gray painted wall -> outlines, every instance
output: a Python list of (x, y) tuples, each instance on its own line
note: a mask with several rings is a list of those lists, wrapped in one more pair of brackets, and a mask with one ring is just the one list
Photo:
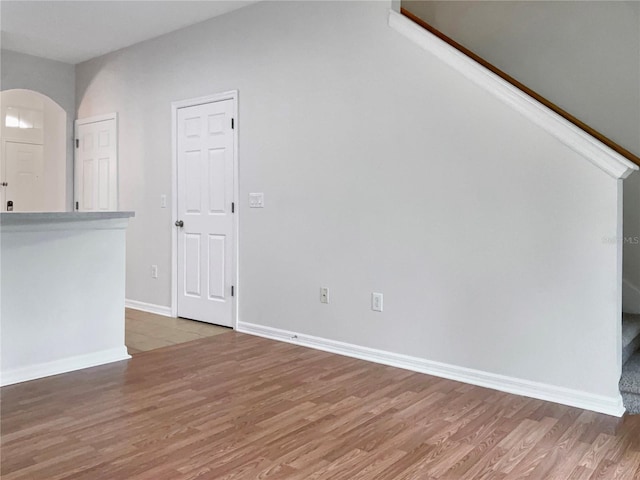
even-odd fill
[(62, 107), (67, 114), (67, 149), (66, 182), (67, 187), (66, 202), (67, 209), (72, 209), (73, 193), (73, 129), (76, 110), (75, 97), (75, 66), (68, 64), (3, 49), (0, 53), (1, 70), (0, 86), (1, 90), (18, 89), (26, 89), (33, 90), (48, 96)]
[[(486, 92), (453, 71), (387, 26), (388, 2), (263, 2), (229, 14), (76, 66), (78, 118), (112, 110), (119, 112), (121, 208), (137, 211), (127, 233), (127, 298), (167, 307), (170, 303), (171, 211), (160, 207), (160, 196), (171, 192), (171, 102), (234, 89), (239, 89), (240, 209), (239, 320), (578, 390), (612, 399), (619, 398), (619, 327), (616, 297), (616, 247), (601, 240), (616, 235), (617, 182)], [(248, 209), (248, 192), (265, 192), (266, 209)], [(385, 294), (383, 314), (370, 311), (370, 294), (375, 291)], [(331, 288), (331, 304), (319, 303), (319, 287)], [(159, 279), (150, 278), (151, 264), (159, 265)]]
[[(634, 153), (640, 156), (640, 1), (409, 1), (403, 0), (402, 5), (443, 32)], [(624, 277), (635, 287), (625, 290), (625, 310), (640, 312), (640, 174), (636, 173), (625, 182), (625, 226)]]

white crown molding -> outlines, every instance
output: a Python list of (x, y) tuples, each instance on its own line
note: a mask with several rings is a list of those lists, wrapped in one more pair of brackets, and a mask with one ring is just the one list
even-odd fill
[(473, 82), (513, 108), (567, 146), (616, 179), (625, 179), (639, 167), (575, 125), (480, 64), (401, 14), (391, 10), (388, 18), (389, 26), (460, 73)]
[(146, 312), (164, 316), (169, 317), (173, 317), (171, 307), (153, 304), (127, 299), (125, 299), (125, 307)]
[(482, 371), (385, 351), (273, 328), (239, 321), (237, 331), (262, 337), (303, 346), (386, 365), (510, 393), (580, 408), (619, 417), (625, 412), (620, 394), (613, 397), (596, 395), (581, 391)]
[(0, 379), (0, 386), (4, 386), (41, 378), (105, 364), (118, 361), (126, 360), (131, 358), (127, 351), (126, 346), (116, 348), (50, 362), (33, 365), (3, 372)]

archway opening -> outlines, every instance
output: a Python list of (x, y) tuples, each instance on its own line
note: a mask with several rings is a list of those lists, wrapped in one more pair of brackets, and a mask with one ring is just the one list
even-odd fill
[(0, 92), (1, 143), (0, 148), (0, 199), (1, 203), (0, 211), (65, 211), (66, 193), (66, 160), (67, 115), (63, 108), (47, 96), (35, 91), (23, 89), (13, 89)]

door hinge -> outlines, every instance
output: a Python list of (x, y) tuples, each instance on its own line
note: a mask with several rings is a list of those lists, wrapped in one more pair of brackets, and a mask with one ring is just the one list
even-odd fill
[(77, 200), (75, 203), (75, 209), (78, 210), (79, 210), (79, 203)]
[(79, 148), (79, 139), (75, 139), (75, 144), (76, 148)]
[(231, 207), (231, 212), (234, 213), (235, 213), (235, 204), (236, 203), (232, 202)]
[(233, 298), (235, 291), (234, 287), (232, 284), (231, 289), (231, 295)]
[(232, 129), (236, 128), (234, 126), (234, 118), (232, 118), (231, 121), (231, 127)]

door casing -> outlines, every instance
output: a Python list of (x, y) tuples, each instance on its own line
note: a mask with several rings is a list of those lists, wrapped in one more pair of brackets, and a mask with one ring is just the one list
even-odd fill
[(235, 212), (233, 216), (233, 227), (234, 239), (232, 247), (233, 269), (233, 275), (232, 282), (235, 287), (232, 299), (232, 327), (237, 330), (238, 320), (239, 276), (238, 272), (239, 258), (238, 242), (239, 220), (239, 204), (238, 200), (239, 184), (239, 152), (238, 131), (239, 127), (238, 110), (238, 90), (234, 90), (212, 95), (177, 101), (171, 103), (172, 115), (172, 190), (171, 195), (172, 211), (171, 226), (172, 230), (171, 251), (171, 317), (177, 317), (178, 299), (178, 254), (177, 250), (178, 242), (178, 228), (173, 225), (178, 219), (178, 142), (177, 130), (178, 110), (182, 108), (189, 107), (226, 100), (232, 100), (233, 105), (232, 109), (234, 121), (233, 138), (234, 149), (233, 156), (234, 171), (233, 190), (233, 201), (235, 205)]

